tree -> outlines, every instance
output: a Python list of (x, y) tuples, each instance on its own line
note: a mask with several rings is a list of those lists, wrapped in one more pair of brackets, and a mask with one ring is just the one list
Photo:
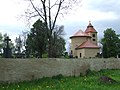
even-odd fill
[(18, 38), (16, 37), (15, 41), (16, 45), (16, 50), (15, 50), (17, 54), (21, 54), (22, 50), (22, 45), (23, 47), (22, 43), (22, 40), (20, 36), (20, 34)]
[(108, 49), (106, 43), (103, 43), (102, 54), (104, 58), (108, 58), (108, 52), (109, 54)]
[(46, 42), (47, 44), (46, 30), (45, 23), (44, 23), (39, 19), (33, 24), (33, 28), (31, 28), (31, 30), (29, 34), (28, 33), (27, 43), (26, 41), (27, 46), (27, 50), (29, 50), (28, 53), (32, 53), (37, 55), (37, 56), (41, 58), (43, 53), (46, 51)]
[(32, 8), (28, 8), (26, 12), (25, 13), (27, 18), (28, 16), (28, 20), (34, 17), (39, 17), (45, 24), (47, 31), (46, 33), (49, 40), (48, 41), (48, 51), (49, 57), (52, 57), (52, 36), (54, 29), (56, 25), (56, 23), (58, 16), (58, 15), (62, 14), (60, 15), (66, 14), (64, 13), (69, 11), (66, 11), (72, 9), (74, 5), (79, 3), (81, 0), (29, 0), (30, 4), (31, 4)]
[(54, 58), (62, 56), (65, 50), (65, 43), (66, 45), (64, 38), (62, 37), (64, 34), (64, 26), (56, 26), (56, 29), (55, 27), (54, 32), (52, 38), (52, 57), (56, 57)]
[(24, 49), (23, 50), (25, 51), (26, 44), (27, 36), (29, 32), (30, 31), (23, 31), (21, 35), (23, 43), (23, 47)]
[(119, 38), (119, 34), (118, 36), (115, 31), (111, 28), (109, 28), (105, 30), (104, 33), (104, 38), (102, 39), (103, 49), (103, 56), (104, 58), (115, 57), (117, 56), (118, 52), (117, 44), (120, 43), (119, 40), (120, 42)]

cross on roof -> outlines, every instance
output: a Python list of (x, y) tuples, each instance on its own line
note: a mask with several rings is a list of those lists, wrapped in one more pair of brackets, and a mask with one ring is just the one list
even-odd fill
[(91, 23), (91, 21), (88, 22)]

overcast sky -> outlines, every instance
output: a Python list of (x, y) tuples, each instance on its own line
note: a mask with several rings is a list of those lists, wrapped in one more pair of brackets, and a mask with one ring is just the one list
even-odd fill
[[(116, 33), (120, 34), (120, 29), (119, 31), (120, 25), (119, 26), (120, 18), (120, 0), (83, 0), (83, 1), (79, 7), (76, 7), (76, 9), (72, 11), (69, 12), (71, 13), (65, 16), (56, 23), (58, 23), (65, 26), (65, 32), (67, 37), (69, 37), (74, 34), (74, 33), (80, 29), (85, 30), (90, 20), (94, 27), (98, 32), (99, 40), (103, 35), (103, 31), (107, 29), (108, 28), (113, 28), (116, 32)], [(0, 3), (0, 31), (2, 34), (7, 33), (13, 41), (15, 38), (15, 37), (22, 33), (22, 31), (30, 30), (27, 27), (26, 29), (26, 25), (23, 19), (20, 19), (20, 15), (24, 12), (25, 8), (27, 8), (27, 4), (26, 4), (22, 2), (17, 2), (17, 0), (2, 0)], [(68, 38), (67, 39), (68, 41)]]

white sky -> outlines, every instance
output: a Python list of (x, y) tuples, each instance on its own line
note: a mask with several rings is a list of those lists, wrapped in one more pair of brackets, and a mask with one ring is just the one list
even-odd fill
[[(108, 28), (112, 28), (118, 33), (120, 33), (119, 28), (120, 28), (119, 24), (120, 20), (119, 12), (120, 10), (119, 6), (120, 4), (120, 0), (83, 0), (83, 1), (79, 7), (77, 5), (76, 9), (72, 9), (74, 10), (69, 12), (71, 13), (67, 15), (63, 18), (59, 20), (58, 19), (58, 23), (64, 25), (65, 27), (65, 32), (67, 37), (69, 37), (74, 34), (74, 33), (80, 29), (85, 30), (87, 25), (88, 25), (88, 22), (91, 21), (93, 25), (98, 32), (99, 37), (102, 37), (103, 35), (103, 31), (107, 29)], [(0, 33), (5, 34), (3, 33), (7, 33), (13, 41), (15, 38), (15, 37), (22, 33), (22, 31), (28, 30), (28, 28), (26, 28), (26, 24), (25, 24), (24, 20), (20, 19), (20, 15), (22, 15), (25, 9), (28, 7), (26, 2), (14, 0), (1, 0), (0, 5)]]

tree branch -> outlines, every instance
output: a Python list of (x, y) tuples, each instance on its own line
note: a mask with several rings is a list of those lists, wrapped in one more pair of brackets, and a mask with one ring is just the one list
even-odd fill
[(49, 3), (48, 9), (49, 7), (49, 27), (51, 31), (51, 10), (50, 6), (51, 8), (50, 0), (49, 0), (48, 4)]
[(46, 0), (42, 1), (44, 0), (41, 0), (43, 7), (44, 15), (45, 19), (44, 19), (46, 26), (47, 30), (48, 29), (47, 16), (46, 5), (45, 6)]
[(61, 6), (64, 1), (65, 0), (60, 0), (57, 12), (55, 17), (54, 20), (52, 28), (52, 31), (54, 29), (57, 18), (61, 8)]
[[(40, 17), (45, 21), (44, 17), (42, 16), (34, 5), (32, 1), (33, 0), (30, 0), (30, 2), (33, 7)], [(43, 0), (41, 0), (41, 1), (42, 1)]]
[(51, 9), (55, 6), (60, 4), (57, 4), (58, 0), (56, 0), (56, 2), (50, 7)]

